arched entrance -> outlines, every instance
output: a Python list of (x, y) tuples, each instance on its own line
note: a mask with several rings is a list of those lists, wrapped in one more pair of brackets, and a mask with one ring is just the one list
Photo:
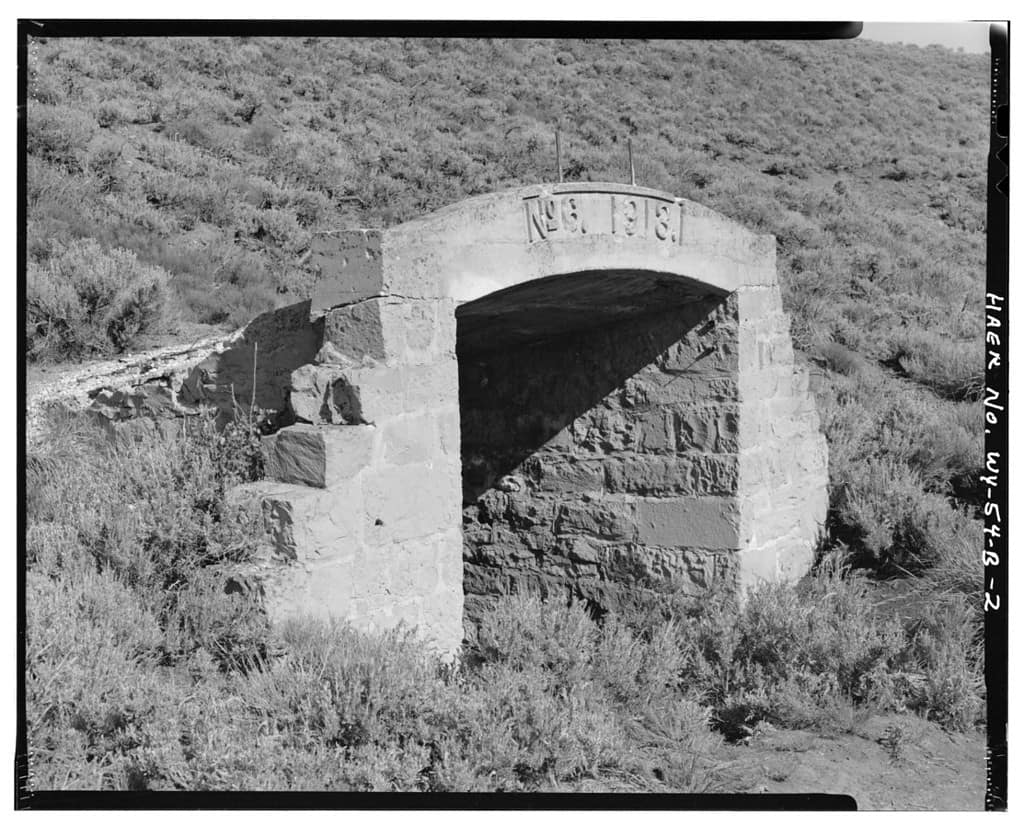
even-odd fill
[(500, 591), (518, 583), (566, 589), (604, 609), (671, 585), (696, 593), (726, 574), (741, 587), (759, 579), (794, 578), (808, 569), (827, 503), (825, 447), (805, 377), (796, 370), (775, 274), (774, 238), (754, 235), (704, 207), (655, 190), (612, 184), (538, 185), (474, 198), (388, 230), (345, 232), (315, 249), (324, 277), (308, 313), (319, 347), (312, 362), (289, 373), (288, 404), (295, 423), (267, 441), (268, 468), (275, 481), (261, 489), (294, 562), (273, 597), (290, 610), (334, 614), (369, 627), (416, 624), (441, 647), (453, 648), (462, 638), (463, 600), (470, 620)]

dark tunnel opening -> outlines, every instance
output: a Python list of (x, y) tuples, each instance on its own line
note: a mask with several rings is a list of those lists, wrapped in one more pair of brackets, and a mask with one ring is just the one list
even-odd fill
[[(560, 590), (587, 601), (597, 613), (616, 606), (636, 591), (694, 571), (678, 569), (683, 557), (670, 552), (693, 543), (686, 535), (672, 536), (673, 524), (641, 536), (635, 523), (647, 499), (658, 505), (684, 497), (730, 496), (735, 484), (735, 326), (726, 297), (687, 279), (648, 272), (584, 272), (527, 282), (463, 305), (456, 311), (461, 425), (466, 612), (471, 622), (497, 593), (526, 586), (547, 594)], [(718, 560), (701, 559), (695, 577), (710, 577)]]

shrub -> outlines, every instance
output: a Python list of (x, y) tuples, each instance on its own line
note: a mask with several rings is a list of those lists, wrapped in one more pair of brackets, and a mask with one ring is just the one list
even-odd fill
[(863, 563), (895, 572), (897, 568), (920, 571), (945, 559), (945, 548), (976, 536), (979, 525), (961, 502), (977, 498), (983, 446), (978, 402), (957, 403), (935, 398), (928, 390), (912, 390), (872, 366), (851, 377), (831, 374), (819, 394), (819, 409), (830, 448), (830, 526), (832, 535), (851, 547)]
[(980, 639), (984, 620), (982, 589), (982, 570), (979, 566), (982, 545), (981, 526), (975, 521), (969, 529), (958, 531), (936, 547), (936, 557), (921, 574), (918, 583), (922, 598), (937, 605), (945, 604), (949, 599), (964, 599), (971, 608), (971, 622), (976, 634)]
[(926, 716), (953, 730), (971, 729), (983, 715), (983, 643), (977, 618), (968, 606), (968, 601), (959, 595), (948, 599), (927, 604), (922, 615), (913, 623), (912, 642), (906, 655), (917, 676), (910, 683), (911, 698), (908, 704)]
[[(230, 738), (240, 739), (246, 723), (235, 724), (219, 692), (218, 669), (242, 672), (267, 655), (266, 617), (241, 595), (226, 593), (221, 561), (245, 558), (256, 547), (262, 522), (258, 510), (226, 500), (231, 486), (259, 475), (254, 438), (247, 429), (232, 425), (219, 433), (207, 417), (166, 433), (153, 426), (125, 432), (112, 440), (82, 415), (54, 416), (47, 437), (27, 453), (27, 706), (36, 786), (54, 788), (128, 789), (194, 787), (200, 782), (186, 770), (190, 752), (175, 733), (202, 716)], [(171, 664), (185, 667), (186, 685), (175, 677)], [(188, 672), (202, 677), (194, 686)]]
[(423, 716), (444, 705), (446, 688), (436, 676), (438, 665), (425, 655), (411, 633), (394, 632), (377, 637), (356, 633), (340, 623), (289, 624), (282, 630), (282, 641), (289, 654), (267, 670), (251, 674), (244, 695), (251, 708), (288, 740), (301, 748), (315, 740), (351, 748), (373, 742), (381, 743), (415, 735), (427, 721)]
[(597, 628), (580, 603), (562, 604), (555, 600), (546, 601), (530, 594), (515, 594), (502, 599), (484, 618), (478, 632), (478, 646), (485, 661), (504, 664), (516, 670), (534, 666), (543, 668), (557, 685), (565, 687), (578, 683), (582, 674), (588, 667), (594, 652)]
[[(113, 571), (127, 584), (156, 597), (158, 603), (174, 596), (165, 589), (189, 582), (203, 566), (245, 559), (257, 546), (259, 520), (250, 505), (227, 499), (230, 487), (258, 476), (260, 468), (253, 454), (259, 450), (255, 436), (236, 434), (242, 427), (232, 424), (218, 434), (211, 417), (182, 423), (182, 429), (169, 432), (156, 428), (142, 428), (111, 441), (78, 425), (69, 425), (64, 435), (57, 435), (47, 447), (28, 455), (30, 485), (26, 502), (36, 528), (50, 524), (57, 538), (61, 524), (74, 530), (78, 549), (100, 569)], [(59, 562), (63, 552), (59, 547), (49, 554)]]
[(246, 269), (246, 262), (252, 258), (243, 255), (224, 263), (224, 272), (228, 279), (237, 278), (235, 282), (218, 283), (211, 288), (200, 276), (191, 274), (180, 276), (176, 279), (177, 290), (181, 301), (201, 323), (216, 324), (226, 323), (233, 328), (240, 327), (259, 315), (279, 305), (278, 291), (270, 281), (270, 275), (260, 266)]
[(613, 614), (600, 626), (589, 617), (582, 604), (520, 593), (502, 597), (480, 623), (477, 650), (483, 664), (466, 675), (468, 685), (480, 692), (493, 728), (509, 730), (512, 741), (503, 740), (501, 764), (513, 772), (508, 789), (537, 787), (537, 783), (577, 780), (585, 776), (599, 777), (608, 769), (654, 780), (655, 765), (672, 788), (703, 791), (715, 781), (715, 738), (708, 730), (710, 711), (681, 681), (684, 660), (677, 623), (652, 620), (645, 629), (634, 629)]
[(864, 368), (864, 360), (856, 353), (836, 342), (829, 342), (818, 347), (818, 356), (830, 370), (849, 376), (857, 376)]
[(83, 168), (98, 179), (100, 191), (109, 192), (115, 187), (122, 172), (121, 163), (124, 142), (113, 138), (105, 137), (90, 142), (84, 155)]
[(920, 572), (938, 563), (947, 556), (947, 547), (973, 541), (979, 547), (981, 524), (961, 510), (952, 508), (944, 496), (921, 491), (920, 476), (891, 459), (869, 459), (862, 465), (851, 469), (844, 485), (837, 493), (831, 516), (839, 532), (853, 549), (867, 553), (877, 566), (890, 571), (894, 569), (910, 572)]
[(198, 117), (192, 116), (170, 121), (163, 124), (163, 133), (172, 140), (182, 140), (199, 147), (210, 148), (216, 144), (213, 137), (213, 131), (210, 125)]
[(33, 770), (37, 787), (107, 789), (118, 786), (118, 762), (137, 745), (138, 725), (148, 714), (151, 703), (162, 690), (146, 660), (150, 663), (161, 632), (152, 614), (145, 608), (138, 595), (111, 573), (81, 570), (76, 577), (49, 578), (42, 572), (29, 570), (26, 592), (26, 717), (34, 755)]
[(99, 103), (95, 110), (95, 118), (99, 126), (106, 129), (132, 122), (137, 113), (130, 105), (119, 99), (110, 99)]
[(162, 618), (165, 635), (161, 645), (164, 656), (176, 661), (186, 660), (201, 650), (223, 669), (229, 671), (246, 671), (259, 666), (267, 657), (270, 628), (266, 615), (250, 596), (237, 587), (231, 588), (232, 580), (221, 571), (202, 569), (191, 574), (187, 583), (178, 589)]
[(972, 677), (975, 657), (968, 643), (974, 630), (954, 609), (948, 627), (938, 618), (946, 615), (937, 607), (928, 623), (913, 622), (904, 627), (896, 617), (883, 617), (875, 608), (864, 576), (829, 560), (800, 587), (767, 583), (751, 590), (740, 605), (725, 593), (714, 594), (672, 621), (674, 643), (683, 656), (677, 679), (712, 705), (716, 729), (732, 740), (750, 736), (762, 720), (788, 726), (846, 730), (859, 709), (895, 711), (910, 707), (954, 729), (975, 723), (980, 704), (980, 685)]
[(270, 153), (281, 136), (281, 130), (269, 120), (263, 119), (257, 119), (248, 129), (245, 136), (245, 147), (256, 154), (265, 154)]
[(905, 334), (898, 340), (893, 357), (900, 365), (907, 375), (922, 385), (930, 387), (942, 396), (955, 400), (976, 400), (981, 397), (984, 386), (984, 350), (973, 341), (951, 341), (919, 329), (913, 334)]
[(168, 275), (160, 269), (140, 264), (133, 253), (123, 249), (104, 250), (94, 239), (72, 241), (61, 253), (50, 258), (46, 265), (29, 263), (26, 296), (26, 333), (28, 354), (31, 359), (77, 357), (88, 354), (122, 352), (139, 333), (157, 328), (163, 319), (168, 299)]
[(96, 126), (95, 121), (88, 114), (75, 109), (34, 103), (28, 110), (28, 121), (26, 129), (26, 148), (28, 155), (61, 167), (71, 172), (79, 172), (82, 168), (81, 156), (85, 146), (93, 136)]

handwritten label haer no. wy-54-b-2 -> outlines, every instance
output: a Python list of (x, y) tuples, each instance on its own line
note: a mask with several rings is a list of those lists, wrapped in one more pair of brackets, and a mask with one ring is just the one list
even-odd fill
[(564, 192), (550, 196), (537, 196), (524, 199), (527, 243), (547, 240), (568, 239), (574, 236), (607, 235), (652, 240), (669, 244), (682, 243), (682, 208), (675, 201), (653, 196), (588, 191), (584, 192)]

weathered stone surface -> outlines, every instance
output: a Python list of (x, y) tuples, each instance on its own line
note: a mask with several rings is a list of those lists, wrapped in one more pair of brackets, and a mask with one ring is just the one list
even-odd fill
[(538, 491), (557, 493), (589, 492), (600, 493), (604, 486), (604, 462), (597, 460), (580, 459), (573, 457), (566, 457), (550, 452), (542, 452), (532, 456), (522, 463), (523, 473), (532, 483)]
[(693, 370), (676, 374), (647, 372), (638, 378), (629, 380), (627, 387), (632, 395), (627, 406), (639, 408), (670, 405), (687, 406), (736, 402), (741, 401), (738, 377), (717, 372), (705, 373)]
[(606, 498), (588, 501), (570, 501), (560, 506), (555, 528), (556, 533), (579, 533), (611, 540), (632, 540), (636, 533), (636, 510), (633, 502)]
[(705, 592), (721, 577), (730, 566), (730, 554), (702, 548), (663, 547), (648, 545), (610, 545), (603, 548), (602, 560), (607, 570), (619, 573), (617, 577), (621, 582), (634, 582), (641, 587), (661, 590), (672, 589), (695, 595)]
[(370, 464), (374, 442), (375, 428), (368, 426), (319, 426), (307, 424), (295, 424), (263, 439), (262, 447), (267, 476), (280, 482), (318, 487), (332, 487), (338, 482), (352, 478)]
[(454, 359), (446, 359), (428, 364), (411, 366), (380, 366), (369, 368), (353, 368), (341, 370), (333, 386), (334, 396), (339, 407), (347, 411), (350, 418), (363, 423), (377, 423), (406, 412), (416, 412), (429, 408), (445, 407), (458, 398), (458, 367)]
[(596, 565), (602, 561), (601, 551), (605, 545), (592, 539), (577, 537), (571, 537), (560, 542), (562, 552), (567, 559), (574, 562), (590, 565)]
[[(742, 403), (739, 438), (741, 478), (739, 498), (742, 504), (742, 536), (745, 549), (740, 558), (740, 586), (746, 588), (761, 580), (793, 579), (809, 569), (827, 510), (827, 450), (804, 372), (795, 366), (785, 318), (768, 315), (760, 324), (753, 321), (741, 326), (740, 339), (746, 357), (741, 360), (739, 378)], [(740, 296), (740, 306), (751, 301)]]
[(740, 290), (737, 294), (737, 303), (740, 323), (746, 325), (755, 325), (761, 323), (763, 319), (782, 316), (783, 308), (780, 289), (775, 285), (757, 288), (756, 287)]
[(332, 345), (332, 353), (339, 353), (356, 364), (371, 364), (375, 362), (383, 362), (388, 354), (381, 312), (385, 299), (379, 298), (372, 298), (329, 310), (324, 317), (324, 343)]
[(156, 381), (149, 381), (136, 387), (125, 389), (102, 387), (90, 395), (91, 404), (90, 408), (93, 413), (113, 421), (134, 419), (142, 416), (159, 418), (174, 417), (182, 414), (169, 378), (163, 378)]
[(353, 410), (346, 384), (337, 368), (315, 364), (310, 364), (293, 371), (289, 387), (288, 400), (289, 409), (296, 420), (302, 423), (323, 424), (350, 424), (359, 423), (357, 414)]
[(381, 429), (383, 448), (383, 459), (386, 464), (397, 465), (429, 461), (442, 452), (434, 414), (429, 412), (419, 414), (407, 414), (396, 417), (384, 423)]
[(421, 538), (459, 524), (458, 465), (450, 462), (432, 464), (420, 464), (375, 468), (367, 471), (363, 477), (363, 486), (365, 506), (365, 540), (369, 546), (379, 546)]
[(267, 481), (244, 485), (232, 492), (235, 496), (255, 498), (261, 502), (270, 544), (270, 558), (280, 562), (289, 561), (304, 563), (330, 558), (351, 558), (358, 553), (362, 540), (362, 515), (363, 503), (358, 479), (353, 479), (341, 489), (329, 491), (317, 488)]
[(382, 233), (378, 230), (350, 230), (315, 238), (311, 247), (313, 266), (319, 269), (321, 274), (317, 290), (308, 308), (309, 318), (314, 321), (324, 315), (333, 308), (384, 294), (382, 263)]
[(436, 420), (441, 450), (447, 456), (459, 458), (461, 445), (459, 410), (457, 403), (453, 400), (451, 403), (435, 409)]
[(455, 308), (451, 299), (409, 299), (391, 296), (369, 298), (329, 310), (324, 317), (324, 341), (320, 360), (352, 366), (380, 364), (423, 364), (455, 355), (454, 316)]
[[(806, 441), (811, 419), (793, 373), (790, 351), (779, 337), (781, 300), (772, 287), (761, 287), (754, 301), (739, 295), (567, 334), (538, 346), (479, 349), (474, 338), (459, 344), (467, 574), (477, 566), (491, 569), (472, 580), (479, 593), (503, 571), (508, 581), (525, 581), (537, 576), (580, 594), (583, 580), (599, 579), (600, 585), (587, 584), (587, 598), (626, 604), (633, 590), (673, 585), (695, 595), (715, 577), (708, 571), (729, 568), (742, 549), (798, 543), (788, 566), (772, 561), (779, 576), (795, 575), (813, 539), (798, 529), (802, 504), (790, 502), (784, 490), (805, 467), (817, 468), (817, 440)], [(747, 495), (754, 476), (778, 489), (760, 501)], [(753, 336), (753, 354), (744, 365), (740, 351), (744, 335)], [(740, 317), (739, 304), (770, 315), (754, 321)], [(516, 493), (493, 495), (509, 479), (521, 479)], [(537, 501), (530, 516), (510, 503), (525, 498)], [(815, 509), (818, 501), (799, 485), (792, 487)], [(762, 532), (750, 532), (744, 514), (748, 511)], [(808, 525), (824, 517), (816, 510)]]
[(741, 546), (739, 505), (735, 499), (724, 497), (710, 496), (696, 498), (642, 499), (636, 504), (637, 540), (643, 544), (669, 547), (696, 546), (714, 549), (737, 549)]
[(321, 343), (322, 331), (319, 325), (308, 323), (309, 301), (259, 315), (251, 321), (225, 346), (194, 367), (182, 383), (178, 396), (180, 403), (187, 406), (207, 405), (217, 407), (227, 419), (254, 406), (256, 411), (278, 414), (286, 408), (287, 397), (292, 371), (313, 361)]
[[(387, 231), (383, 247), (385, 288), (394, 294), (416, 297), (447, 296), (467, 302), (522, 282), (566, 273), (657, 270), (661, 274), (702, 283), (723, 295), (746, 285), (775, 283), (773, 241), (769, 236), (757, 236), (705, 207), (660, 192), (617, 184), (575, 182), (571, 184), (546, 184), (473, 198)], [(652, 224), (636, 232), (626, 213), (630, 208), (651, 213)], [(530, 217), (531, 209), (535, 220), (545, 221), (537, 209), (548, 209), (556, 218), (539, 235)], [(563, 225), (561, 215), (570, 216)]]
[(640, 432), (637, 447), (639, 451), (656, 453), (673, 452), (676, 448), (676, 437), (675, 416), (670, 411), (663, 408), (637, 415), (635, 420)]
[(247, 485), (235, 494), (261, 498), (275, 552), (265, 559), (245, 566), (237, 578), (252, 592), (258, 592), (273, 620), (280, 621), (292, 616), (340, 617), (363, 629), (381, 630), (403, 622), (410, 628), (418, 626), (428, 643), (441, 652), (452, 652), (462, 637), (462, 605), (461, 536), (457, 528), (449, 528), (410, 542), (390, 542), (386, 548), (373, 548), (362, 539), (366, 509), (357, 477), (343, 489), (329, 490), (267, 482)]
[(739, 355), (737, 349), (729, 340), (735, 335), (734, 324), (716, 323), (710, 318), (700, 334), (688, 336), (688, 340), (681, 341), (673, 345), (659, 358), (658, 365), (670, 375), (676, 375), (690, 373), (721, 373), (727, 376), (736, 372)]
[(651, 497), (720, 495), (736, 494), (739, 482), (739, 465), (737, 456), (725, 454), (688, 454), (676, 456), (627, 456), (604, 462), (604, 483), (610, 493), (628, 493)]
[(681, 451), (691, 451), (709, 453), (731, 453), (737, 451), (737, 439), (739, 428), (737, 411), (723, 405), (711, 407), (682, 409), (675, 413), (675, 424), (677, 448)]

